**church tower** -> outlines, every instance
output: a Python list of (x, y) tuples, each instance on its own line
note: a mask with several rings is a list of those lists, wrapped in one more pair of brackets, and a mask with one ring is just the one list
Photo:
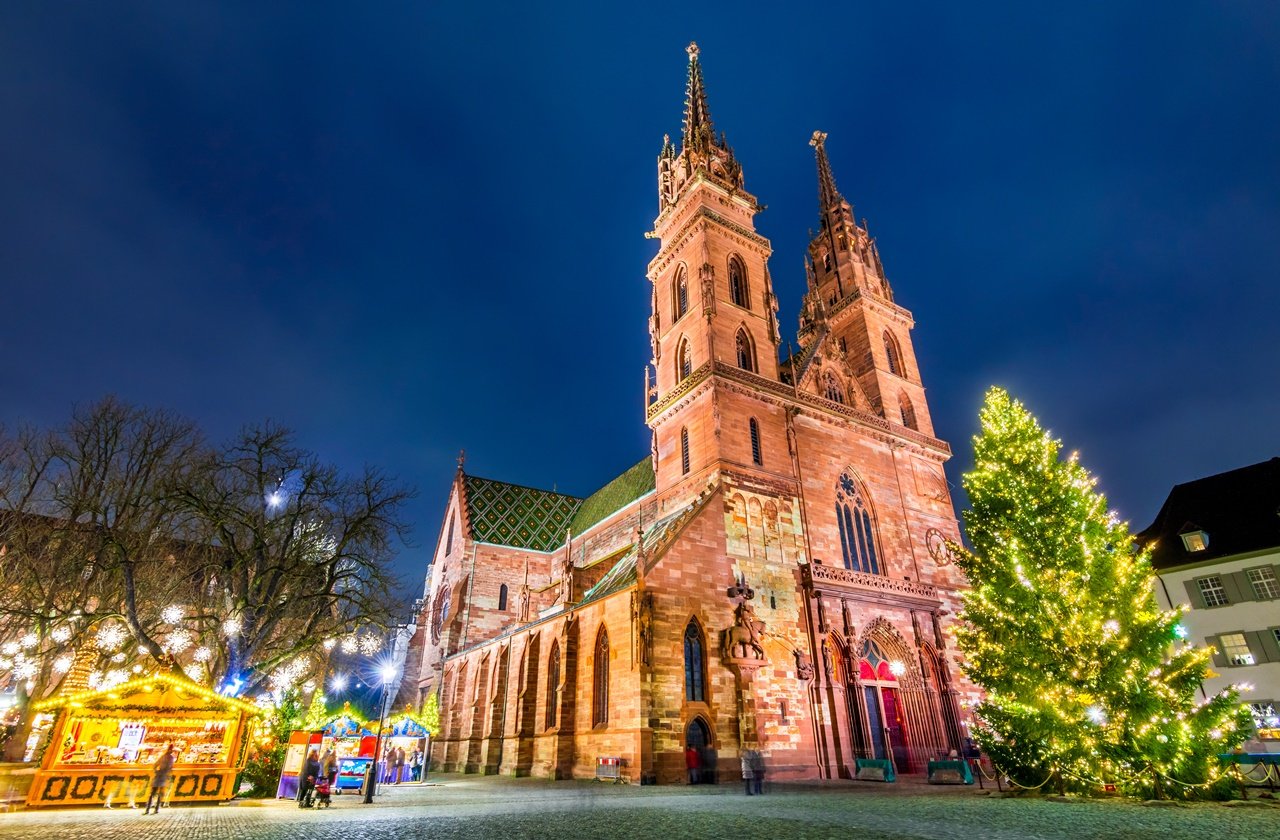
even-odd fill
[[(819, 230), (809, 243), (806, 267), (809, 288), (803, 302), (798, 336), (802, 349), (795, 359), (800, 388), (877, 413), (893, 423), (933, 437), (933, 429), (910, 337), (914, 323), (910, 312), (895, 303), (875, 241), (870, 235), (865, 221), (858, 225), (852, 207), (836, 187), (825, 145), (827, 134), (815, 131), (810, 142), (816, 152), (819, 193)], [(824, 358), (833, 364), (822, 365)]]
[[(744, 189), (743, 170), (724, 134), (714, 132), (696, 43), (690, 45), (683, 129), (678, 153), (667, 136), (658, 159), (659, 213), (650, 237), (659, 239), (662, 247), (647, 268), (653, 286), (650, 328), (653, 355), (647, 394), (647, 420), (653, 432), (656, 484), (660, 492), (688, 478), (694, 483), (725, 462), (749, 469), (764, 466), (765, 422), (754, 407), (725, 410), (714, 382), (717, 371), (727, 367), (777, 383), (779, 378), (777, 352), (780, 339), (776, 316), (777, 306), (766, 264), (771, 252), (770, 242), (755, 231), (753, 218), (762, 209), (756, 198)], [(780, 431), (770, 443), (776, 452), (786, 450)]]

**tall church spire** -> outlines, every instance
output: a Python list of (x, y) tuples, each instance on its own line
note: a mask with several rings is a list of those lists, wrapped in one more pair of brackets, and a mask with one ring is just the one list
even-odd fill
[(686, 50), (689, 57), (688, 77), (682, 140), (682, 148), (705, 153), (716, 142), (699, 59), (699, 49), (696, 42), (691, 42)]
[(814, 131), (809, 144), (816, 149), (816, 153), (819, 187), (820, 211), (824, 214), (844, 201), (835, 184), (828, 157), (825, 148), (825, 141), (828, 135), (821, 131)]

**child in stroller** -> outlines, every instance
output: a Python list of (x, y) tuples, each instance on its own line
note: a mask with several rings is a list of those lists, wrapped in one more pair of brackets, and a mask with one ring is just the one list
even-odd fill
[(316, 807), (330, 807), (332, 803), (331, 796), (332, 790), (330, 777), (321, 774), (316, 780), (314, 790), (316, 799), (315, 802)]

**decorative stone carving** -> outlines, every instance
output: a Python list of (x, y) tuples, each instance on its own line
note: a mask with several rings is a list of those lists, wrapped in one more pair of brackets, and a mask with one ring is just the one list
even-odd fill
[(814, 675), (814, 667), (810, 656), (799, 650), (795, 650), (794, 654), (796, 661), (796, 671), (798, 679), (805, 681), (811, 680)]

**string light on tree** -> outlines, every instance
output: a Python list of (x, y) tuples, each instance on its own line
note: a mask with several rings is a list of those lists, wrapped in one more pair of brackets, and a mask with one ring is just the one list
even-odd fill
[(171, 625), (176, 625), (183, 621), (185, 614), (185, 608), (177, 604), (173, 604), (165, 607), (161, 612), (161, 620), (165, 623)]
[(52, 630), (50, 634), (51, 639), (58, 644), (64, 644), (68, 642), (72, 636), (72, 632), (71, 628), (65, 625), (60, 625)]
[(1217, 757), (1242, 741), (1246, 725), (1235, 689), (1199, 702), (1197, 692), (1208, 671), (1211, 650), (1186, 644), (1179, 611), (1160, 610), (1147, 551), (1138, 551), (1127, 524), (1113, 513), (1075, 453), (1061, 458), (1061, 445), (1003, 390), (991, 389), (981, 412), (981, 434), (974, 439), (974, 469), (963, 477), (971, 507), (964, 518), (973, 549), (950, 545), (970, 583), (956, 632), (966, 673), (987, 695), (974, 709), (974, 736), (1000, 769), (1020, 785), (1039, 786), (1056, 777), (1059, 788), (1097, 789), (1108, 783), (1145, 796), (1212, 783), (1220, 773)]
[(204, 663), (209, 662), (212, 658), (212, 652), (210, 648), (206, 646), (198, 646), (193, 652), (192, 657), (195, 662)]
[(237, 635), (242, 628), (241, 620), (236, 617), (229, 617), (223, 621), (221, 627), (223, 634), (229, 637)]

